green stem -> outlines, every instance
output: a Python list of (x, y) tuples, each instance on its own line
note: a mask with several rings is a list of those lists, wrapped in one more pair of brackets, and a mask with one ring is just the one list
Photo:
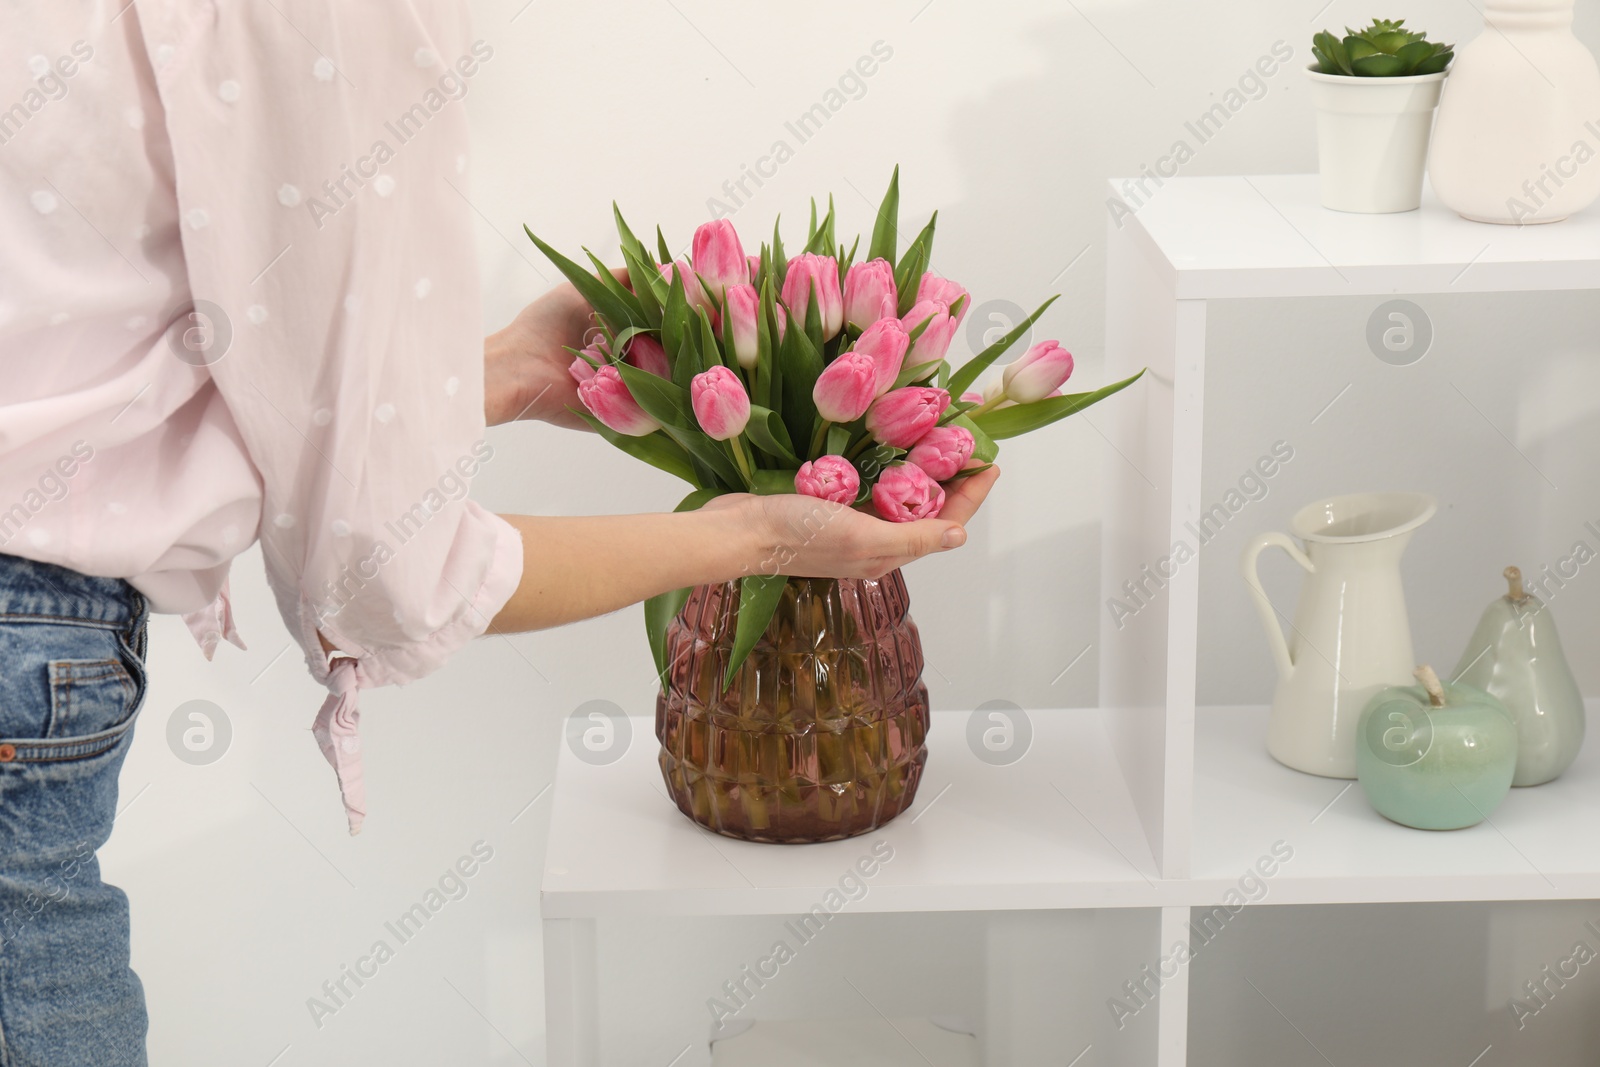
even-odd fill
[(729, 441), (735, 463), (745, 483), (746, 489), (753, 491), (755, 486), (753, 474), (753, 463), (746, 450), (742, 437), (736, 436)]
[(873, 437), (869, 434), (865, 434), (862, 438), (849, 448), (845, 454), (845, 458), (852, 461), (871, 444), (873, 443)]
[(827, 420), (819, 420), (818, 426), (812, 438), (808, 452), (804, 458), (809, 459), (816, 458), (821, 455), (829, 428), (832, 424)]
[(991, 410), (1006, 399), (1005, 393), (1002, 391), (992, 398), (985, 401), (977, 407), (969, 410), (965, 414), (969, 417), (976, 417)]

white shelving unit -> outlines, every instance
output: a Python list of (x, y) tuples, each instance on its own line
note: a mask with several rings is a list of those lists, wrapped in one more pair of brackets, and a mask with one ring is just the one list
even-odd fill
[[(1275, 764), (1264, 752), (1263, 708), (1196, 708), (1197, 648), (1201, 616), (1199, 567), (1179, 568), (1159, 597), (1119, 626), (1102, 625), (1100, 709), (1031, 712), (1033, 745), (1022, 762), (998, 768), (979, 761), (965, 745), (966, 713), (935, 713), (929, 768), (914, 810), (861, 840), (781, 849), (718, 838), (685, 821), (663, 792), (650, 718), (632, 719), (632, 745), (618, 761), (598, 767), (561, 752), (542, 889), (549, 1067), (601, 1064), (601, 970), (620, 956), (606, 945), (604, 926), (660, 920), (660, 931), (629, 941), (630, 968), (655, 952), (671, 955), (671, 923), (759, 921), (804, 913), (876, 841), (894, 850), (848, 910), (852, 922), (888, 921), (911, 913), (990, 916), (983, 966), (1005, 972), (1007, 957), (1041, 953), (1053, 937), (1069, 938), (1071, 961), (1037, 957), (1069, 989), (1058, 1010), (1099, 1012), (1119, 983), (1077, 981), (1084, 969), (1131, 978), (1205, 923), (1281, 840), (1295, 850), (1294, 861), (1274, 865), (1260, 900), (1269, 905), (1600, 898), (1600, 752), (1593, 744), (1560, 782), (1514, 794), (1488, 824), (1451, 834), (1420, 834), (1387, 823), (1371, 811), (1352, 784), (1300, 774)], [(1147, 379), (1096, 419), (1115, 448), (1105, 486), (1102, 599), (1164, 555), (1200, 513), (1208, 301), (1241, 298), (1600, 289), (1600, 212), (1544, 227), (1500, 228), (1465, 222), (1426, 198), (1421, 211), (1395, 216), (1348, 216), (1319, 208), (1314, 175), (1175, 179), (1108, 231), (1107, 380), (1149, 365)], [(1188, 1048), (1189, 967), (1179, 967), (1135, 1021), (1149, 1040), (1097, 1051), (1095, 1062), (1185, 1064)], [(991, 1031), (1027, 1005), (990, 992)], [(1085, 915), (1089, 924), (1045, 933), (1044, 915)], [(994, 1063), (1027, 1062), (991, 1036)], [(679, 1051), (684, 1065), (707, 1062), (703, 1047)], [(1037, 934), (1010, 921), (1017, 916), (1041, 926)]]

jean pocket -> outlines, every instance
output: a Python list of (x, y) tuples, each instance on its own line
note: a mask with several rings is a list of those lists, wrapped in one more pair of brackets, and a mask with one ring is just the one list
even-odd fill
[(95, 660), (53, 660), (48, 662), (49, 716), (43, 737), (19, 737), (0, 740), (0, 762), (21, 764), (81, 760), (100, 755), (115, 747), (133, 723), (140, 701), (140, 687), (121, 661), (99, 659)]
[(122, 662), (109, 659), (90, 660), (52, 660), (47, 665), (50, 694), (50, 717), (44, 738), (52, 740), (73, 738), (100, 733), (122, 724), (132, 712), (138, 686)]

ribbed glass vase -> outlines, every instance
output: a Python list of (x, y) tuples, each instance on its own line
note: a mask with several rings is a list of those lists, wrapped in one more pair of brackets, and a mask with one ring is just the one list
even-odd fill
[(660, 764), (669, 793), (686, 816), (718, 834), (754, 841), (788, 843), (828, 841), (865, 833), (888, 822), (911, 805), (925, 762), (929, 709), (919, 632), (908, 614), (908, 591), (899, 570), (878, 579), (789, 579), (771, 623), (725, 691), (721, 685), (733, 644), (739, 599), (737, 583), (697, 587), (665, 636), (669, 668), (657, 703), (656, 732), (661, 745)]

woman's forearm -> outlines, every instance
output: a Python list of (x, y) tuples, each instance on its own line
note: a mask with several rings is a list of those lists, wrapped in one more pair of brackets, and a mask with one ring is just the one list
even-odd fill
[(853, 508), (797, 494), (762, 496), (728, 494), (693, 512), (589, 517), (504, 516), (522, 535), (524, 567), (518, 587), (491, 624), (490, 631), (504, 633), (546, 628), (607, 613), (673, 589), (727, 581), (749, 574), (780, 574), (840, 578), (875, 578), (929, 553), (954, 549), (966, 542), (965, 524), (976, 511), (1000, 472), (992, 466), (950, 488), (940, 518), (899, 523), (885, 522)]
[(680, 513), (577, 517), (501, 516), (518, 529), (523, 541), (524, 563), (520, 585), (490, 625), (490, 632), (517, 632), (547, 628), (611, 612), (672, 589), (734, 579), (757, 565), (762, 550), (748, 518), (732, 508)]

